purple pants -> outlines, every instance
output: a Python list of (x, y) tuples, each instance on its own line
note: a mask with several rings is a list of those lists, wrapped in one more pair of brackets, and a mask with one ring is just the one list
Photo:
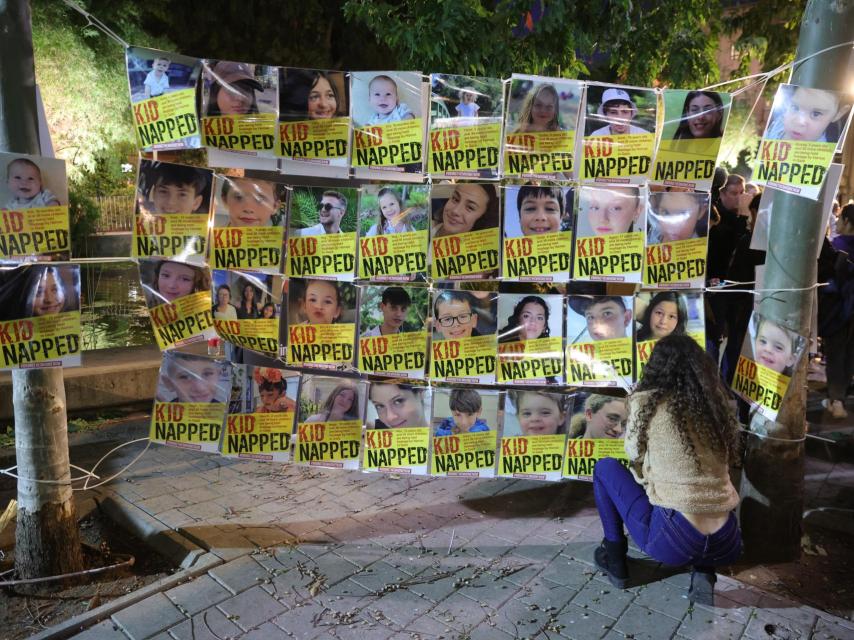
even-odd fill
[(639, 548), (652, 558), (667, 565), (677, 566), (692, 565), (698, 568), (707, 569), (736, 562), (742, 551), (742, 539), (735, 512), (731, 512), (728, 520), (719, 530), (710, 535), (702, 534), (676, 510), (651, 505), (644, 489), (618, 460), (604, 457), (595, 464), (593, 476), (594, 495), (606, 540), (619, 542), (625, 538), (623, 524)]

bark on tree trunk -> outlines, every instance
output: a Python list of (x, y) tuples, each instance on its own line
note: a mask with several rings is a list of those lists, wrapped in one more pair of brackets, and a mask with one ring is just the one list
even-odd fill
[[(80, 571), (83, 565), (75, 505), (71, 489), (64, 382), (61, 368), (12, 371), (18, 484), (18, 512), (15, 560), (16, 569), (20, 578), (40, 577)], [(0, 144), (0, 152), (39, 154), (31, 22), (28, 0), (0, 0)], [(45, 479), (51, 483), (34, 482)]]

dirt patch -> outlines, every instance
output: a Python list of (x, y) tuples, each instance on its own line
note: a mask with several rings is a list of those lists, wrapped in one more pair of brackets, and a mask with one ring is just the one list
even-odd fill
[[(139, 589), (172, 573), (177, 569), (155, 553), (145, 544), (116, 525), (105, 515), (96, 509), (80, 523), (81, 540), (88, 545), (87, 568), (116, 564), (131, 554), (135, 560), (134, 565), (92, 576), (86, 583), (68, 587), (48, 584), (33, 593), (23, 594), (13, 588), (0, 589), (0, 637), (4, 640), (22, 640), (51, 626)], [(6, 571), (12, 567), (14, 560), (11, 554), (1, 559), (0, 570)], [(5, 581), (13, 578), (10, 574), (3, 577)]]

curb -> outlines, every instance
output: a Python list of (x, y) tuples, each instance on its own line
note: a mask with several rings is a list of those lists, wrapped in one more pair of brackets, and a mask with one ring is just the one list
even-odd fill
[(131, 606), (155, 594), (164, 592), (184, 582), (191, 580), (226, 562), (212, 553), (202, 553), (193, 564), (191, 568), (185, 569), (122, 597), (116, 599), (89, 611), (78, 615), (30, 637), (29, 640), (63, 640), (81, 632), (94, 625), (109, 618), (114, 613)]

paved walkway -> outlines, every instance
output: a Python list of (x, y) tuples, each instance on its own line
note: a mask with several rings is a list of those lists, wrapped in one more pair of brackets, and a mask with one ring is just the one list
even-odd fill
[[(547, 484), (527, 481), (402, 478), (237, 461), (155, 445), (128, 474), (97, 492), (102, 504), (173, 555), (184, 556), (191, 580), (179, 585), (172, 577), (101, 614), (102, 621), (75, 636), (78, 640), (183, 640), (311, 638), (508, 640), (512, 638), (591, 639), (760, 639), (777, 638), (854, 639), (854, 623), (756, 590), (729, 578), (719, 577), (715, 607), (693, 606), (686, 600), (688, 574), (665, 569), (633, 550), (631, 589), (616, 590), (594, 570), (590, 557), (602, 534), (588, 483)], [(39, 637), (70, 637), (72, 624), (47, 630)], [(129, 447), (112, 464), (117, 469), (136, 453)]]

